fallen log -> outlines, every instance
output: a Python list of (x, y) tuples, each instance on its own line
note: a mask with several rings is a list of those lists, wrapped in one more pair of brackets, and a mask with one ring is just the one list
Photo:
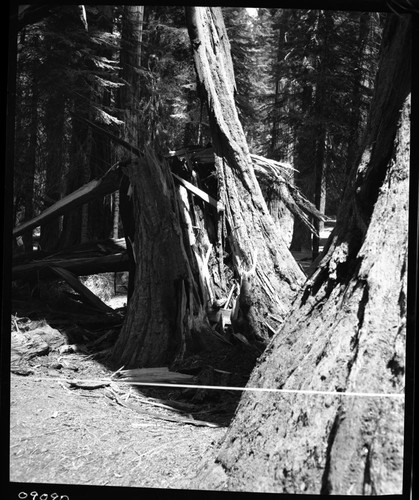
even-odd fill
[(105, 129), (104, 128), (85, 118), (70, 111), (70, 115), (75, 119), (88, 125), (93, 130), (99, 134), (103, 135), (124, 148), (135, 155), (141, 157), (143, 153), (137, 148), (133, 145), (128, 142)]
[(60, 259), (64, 260), (68, 259), (97, 257), (126, 252), (126, 243), (125, 238), (108, 238), (106, 239), (98, 240), (81, 243), (67, 248), (62, 249), (52, 253), (39, 250), (32, 251), (25, 253), (20, 253), (13, 255), (12, 262), (13, 267), (20, 265), (27, 264), (36, 261), (45, 261), (51, 259)]
[(144, 368), (123, 370), (119, 371), (116, 377), (122, 381), (127, 382), (165, 383), (194, 383), (195, 379), (193, 376), (177, 372), (170, 371), (168, 367), (154, 367), (150, 368)]
[(113, 313), (91, 312), (82, 312), (85, 306), (79, 308), (81, 312), (69, 312), (64, 308), (49, 308), (50, 310), (46, 312), (46, 318), (55, 325), (78, 325), (85, 328), (94, 329), (113, 327), (118, 328), (122, 325), (122, 317), (114, 311)]
[(91, 181), (58, 201), (49, 207), (36, 217), (18, 226), (13, 229), (13, 237), (16, 237), (60, 215), (62, 215), (75, 207), (88, 202), (96, 198), (116, 191), (119, 187), (122, 173), (118, 163), (107, 171), (102, 178)]
[[(55, 301), (49, 300), (39, 300), (35, 299), (25, 300), (17, 300), (12, 298), (12, 311), (16, 312), (19, 316), (42, 318), (49, 324), (56, 328), (78, 325), (85, 329), (89, 330), (94, 338), (100, 335), (101, 330), (108, 330), (113, 327), (118, 328), (121, 326), (123, 319), (122, 314), (114, 310), (108, 313), (99, 312), (95, 309), (80, 302), (60, 297)], [(92, 332), (100, 332), (98, 334)]]
[(221, 208), (222, 204), (213, 198), (203, 191), (184, 179), (180, 177), (176, 174), (172, 172), (172, 176), (179, 182), (187, 189), (207, 203), (215, 207), (216, 208)]
[(100, 311), (107, 312), (113, 312), (113, 309), (107, 305), (98, 297), (93, 293), (84, 285), (81, 283), (77, 277), (69, 271), (65, 269), (57, 267), (51, 267), (50, 269), (59, 277), (65, 280), (80, 296), (82, 301)]
[(129, 271), (129, 258), (126, 252), (119, 252), (114, 254), (97, 257), (86, 257), (74, 258), (58, 256), (31, 262), (12, 267), (12, 280), (22, 279), (26, 280), (36, 276), (42, 279), (52, 279), (56, 277), (50, 267), (56, 267), (65, 269), (77, 276), (86, 276), (100, 273)]
[(97, 256), (105, 254), (112, 254), (127, 250), (126, 249), (126, 243), (125, 238), (109, 238), (107, 239), (98, 240), (81, 243), (68, 248), (65, 248), (47, 256), (47, 257), (64, 256), (74, 256), (75, 254), (87, 256)]
[(170, 415), (166, 415), (154, 412), (144, 411), (127, 402), (123, 402), (117, 395), (115, 391), (111, 391), (105, 395), (109, 398), (113, 399), (120, 405), (124, 407), (128, 408), (137, 413), (149, 417), (178, 423), (194, 425), (195, 426), (220, 427), (220, 425), (210, 422), (195, 419), (191, 417), (187, 418), (179, 416)]
[(110, 384), (110, 382), (99, 382), (95, 381), (91, 382), (87, 381), (83, 381), (73, 380), (75, 381), (71, 381), (67, 382), (71, 388), (76, 389), (91, 390), (95, 390), (101, 388), (108, 387)]

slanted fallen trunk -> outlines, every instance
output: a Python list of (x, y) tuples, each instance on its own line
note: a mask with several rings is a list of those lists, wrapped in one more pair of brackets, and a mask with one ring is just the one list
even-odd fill
[(91, 181), (60, 200), (49, 207), (36, 217), (30, 220), (25, 222), (13, 229), (13, 237), (16, 237), (57, 217), (66, 213), (74, 208), (90, 201), (98, 197), (114, 192), (118, 188), (121, 178), (121, 174), (118, 163), (117, 165), (109, 169), (103, 177)]
[[(109, 272), (121, 272), (129, 270), (129, 260), (126, 250), (125, 240), (121, 239), (114, 240), (108, 239), (83, 244), (67, 249), (63, 250), (52, 255), (43, 255), (42, 258), (38, 257), (36, 252), (32, 254), (33, 260), (13, 265), (12, 272), (12, 279), (30, 280), (35, 277), (43, 279), (49, 279), (54, 278), (55, 274), (51, 271), (51, 267), (57, 267), (65, 269), (78, 276), (83, 276)], [(19, 260), (20, 256), (16, 259)]]
[(113, 312), (113, 309), (105, 304), (105, 303), (78, 280), (77, 276), (65, 269), (57, 267), (51, 267), (51, 270), (60, 278), (66, 281), (80, 296), (83, 302), (100, 311), (107, 313)]

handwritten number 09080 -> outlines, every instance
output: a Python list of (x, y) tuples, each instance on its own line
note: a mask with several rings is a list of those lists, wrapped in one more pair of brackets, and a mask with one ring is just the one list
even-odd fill
[(27, 492), (23, 491), (21, 491), (18, 495), (18, 499), (23, 500), (30, 498), (32, 500), (38, 499), (39, 500), (70, 500), (68, 496), (66, 495), (60, 495), (56, 493), (55, 492), (51, 494), (45, 493), (39, 494), (38, 492), (34, 491), (28, 494)]

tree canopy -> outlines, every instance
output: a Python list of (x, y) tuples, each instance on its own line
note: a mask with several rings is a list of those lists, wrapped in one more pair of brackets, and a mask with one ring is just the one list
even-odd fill
[[(81, 5), (45, 7), (20, 6), (18, 14), (13, 200), (15, 280), (28, 281), (31, 296), (42, 278), (61, 277), (91, 304), (110, 312), (77, 281), (87, 268), (82, 256), (66, 266), (65, 259), (94, 250), (94, 269), (102, 267), (98, 248), (114, 270), (129, 270), (127, 303), (121, 328), (107, 355), (110, 366), (132, 369), (164, 366), (176, 371), (189, 370), (203, 352), (246, 363), (247, 388), (230, 428), (212, 456), (204, 457), (195, 485), (221, 489), (281, 492), (383, 494), (401, 492), (403, 460), (401, 449), (403, 437), (407, 274), (408, 168), (410, 148), (410, 17), (370, 11), (231, 7)], [(199, 372), (196, 382), (211, 385), (216, 368)], [(325, 223), (335, 228), (324, 242)], [(387, 397), (375, 399), (382, 389)], [(61, 262), (59, 269), (47, 262)]]
[[(358, 144), (371, 96), (383, 16), (373, 13), (292, 10), (259, 8), (256, 16), (250, 16), (245, 8), (224, 7), (223, 13), (231, 46), (236, 82), (235, 97), (247, 140), (252, 152), (291, 163), (298, 169), (297, 184), (314, 203), (313, 160), (318, 141), (323, 145), (327, 196), (327, 213), (335, 214), (353, 152)], [(123, 44), (124, 10), (120, 7), (101, 7), (89, 5), (84, 7), (84, 13), (70, 6), (51, 9), (30, 25), (30, 9), (22, 11), (21, 19), (27, 22), (18, 33), (18, 50), (16, 134), (20, 151), (16, 157), (15, 224), (36, 215), (46, 206), (77, 187), (77, 183), (105, 172), (116, 158), (103, 156), (103, 148), (94, 148), (98, 139), (87, 140), (90, 132), (76, 121), (81, 116), (121, 135), (123, 118), (119, 96), (130, 84), (122, 70), (124, 51), (135, 50)], [(163, 153), (186, 146), (204, 145), (211, 141), (206, 106), (196, 85), (191, 51), (182, 7), (145, 6), (141, 33), (141, 55), (135, 70), (138, 84), (137, 123), (137, 144), (148, 145)], [(36, 180), (32, 188), (19, 189), (28, 176)], [(86, 164), (81, 168), (80, 160), (72, 161), (81, 154)], [(76, 162), (83, 172), (72, 174)], [(23, 159), (32, 154), (37, 156), (28, 162)], [(37, 143), (36, 152), (31, 153), (31, 145)], [(34, 173), (25, 173), (26, 168), (34, 168)], [(324, 87), (330, 90), (321, 98)], [(29, 191), (26, 202), (23, 193)]]

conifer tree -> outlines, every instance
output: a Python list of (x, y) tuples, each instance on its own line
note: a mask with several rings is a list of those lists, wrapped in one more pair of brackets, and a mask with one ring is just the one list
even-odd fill
[[(349, 150), (356, 151), (359, 146), (357, 138), (365, 125), (366, 111), (371, 98), (372, 84), (376, 68), (376, 59), (381, 29), (376, 15), (367, 13), (361, 14), (352, 12), (285, 10), (277, 9), (274, 14), (274, 31), (277, 35), (278, 53), (275, 68), (276, 86), (275, 97), (270, 115), (273, 125), (273, 154), (279, 159), (292, 159), (297, 170), (296, 183), (308, 198), (317, 204), (317, 208), (332, 215), (336, 213), (349, 166), (345, 168), (353, 159), (353, 155), (346, 156)], [(296, 221), (292, 248), (296, 250), (311, 249), (310, 234)], [(314, 257), (317, 253), (318, 239), (314, 238)], [(283, 144), (289, 145), (285, 151)]]
[(410, 133), (411, 17), (392, 15), (387, 18), (375, 89), (361, 151), (351, 171), (335, 229), (320, 265), (307, 281), (295, 300), (293, 310), (262, 356), (251, 376), (232, 423), (215, 451), (203, 460), (198, 475), (189, 487), (218, 490), (328, 495), (401, 495), (404, 491), (403, 441), (405, 437), (404, 425), (406, 312)]

